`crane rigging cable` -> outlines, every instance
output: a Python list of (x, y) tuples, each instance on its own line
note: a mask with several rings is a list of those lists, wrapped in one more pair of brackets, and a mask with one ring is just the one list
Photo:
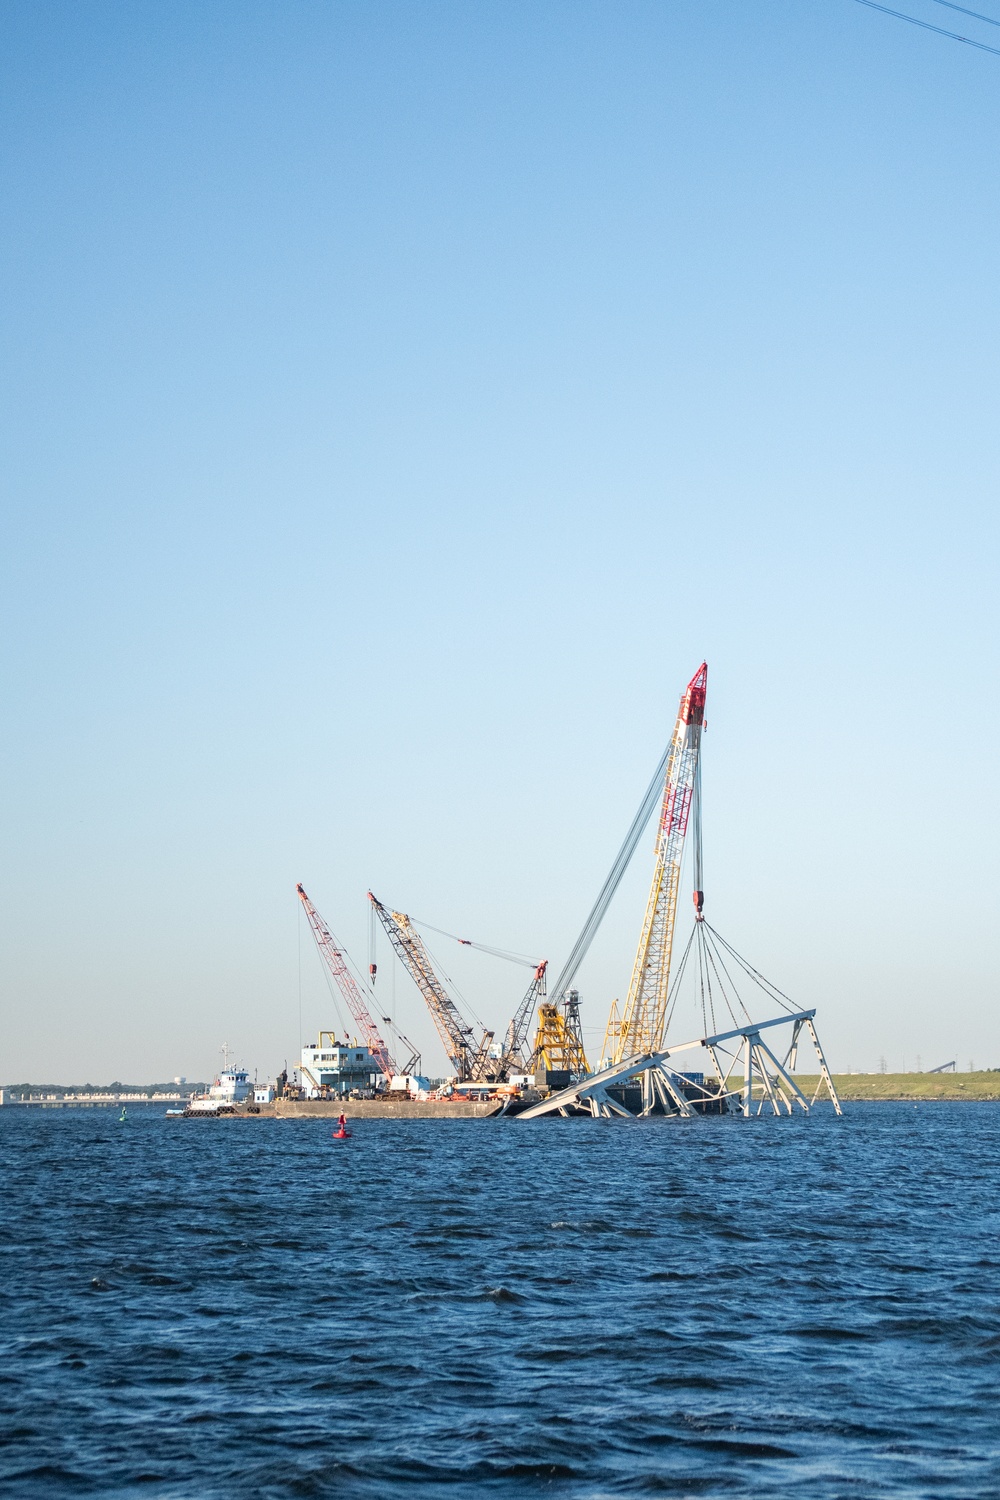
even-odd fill
[(344, 1036), (349, 1036), (350, 1028), (345, 1019), (338, 1000), (337, 991), (333, 980), (326, 966), (322, 965), (322, 972), (333, 1006), (338, 1028)]
[[(327, 932), (336, 946), (345, 966), (349, 969), (356, 988), (364, 994), (366, 1006), (378, 1008), (373, 978), (365, 976), (348, 951), (324, 923)], [(334, 1004), (337, 1016), (345, 1033), (350, 1029), (343, 1017), (338, 1004), (329, 966), (324, 964), (324, 972), (330, 992), (334, 999)]]
[[(435, 971), (445, 980), (451, 991), (459, 999), (464, 1009), (481, 1029), (485, 1029), (485, 1024), (475, 1010), (464, 993), (426, 942), (421, 938), (422, 945), (426, 953), (433, 964)], [(420, 936), (416, 923), (411, 920), (411, 928)]]
[(501, 959), (536, 969), (540, 961), (525, 955), (469, 940), (446, 931), (418, 918), (410, 917), (411, 924), (418, 929), (427, 929), (453, 940), (459, 944)]
[(557, 999), (570, 988), (600, 926), (604, 916), (628, 868), (636, 849), (656, 806), (663, 783), (670, 747), (669, 743), (664, 752), (616, 858), (552, 991)]
[[(737, 1015), (723, 979), (719, 971), (720, 967), (729, 981), (736, 1004), (743, 1015), (742, 1019), (747, 1021), (751, 1020), (750, 1013), (738, 992), (718, 949), (713, 947), (711, 940), (706, 938), (702, 927), (699, 946), (699, 962), (703, 972), (709, 1008), (712, 1019), (712, 1030), (716, 1030), (714, 1003), (714, 994), (718, 992), (725, 1003), (734, 1027), (741, 1025), (742, 1021)], [(715, 992), (712, 987), (712, 977), (713, 973), (715, 978)]]
[(1000, 56), (1000, 49), (939, 27), (910, 15), (879, 4), (874, 0), (857, 0), (857, 2), (895, 18), (900, 19), (940, 35), (960, 42), (995, 55)]
[(755, 969), (706, 921), (704, 925), (713, 937), (740, 966), (746, 974), (751, 979), (772, 999), (783, 1009), (791, 1013), (796, 1011), (797, 1007), (793, 1001)]
[(695, 955), (694, 982), (704, 1033), (709, 1034), (717, 1031), (716, 1002), (721, 1000), (735, 1028), (752, 1019), (730, 965), (738, 965), (747, 979), (783, 1010), (792, 1014), (798, 1013), (794, 1002), (755, 969), (705, 919), (696, 921), (671, 981), (665, 1032), (669, 1030), (675, 1015), (682, 986), (691, 958)]
[(1000, 20), (993, 18), (954, 3), (954, 0), (935, 0), (935, 2), (948, 8), (995, 26), (1000, 26)]

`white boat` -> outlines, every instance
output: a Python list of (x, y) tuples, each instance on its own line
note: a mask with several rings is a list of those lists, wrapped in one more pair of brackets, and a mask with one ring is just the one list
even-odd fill
[(223, 1049), (224, 1068), (218, 1073), (208, 1091), (204, 1094), (192, 1096), (183, 1112), (184, 1116), (199, 1115), (217, 1115), (233, 1112), (237, 1106), (252, 1098), (254, 1093), (254, 1084), (250, 1080), (246, 1069), (228, 1066), (227, 1058), (228, 1046)]

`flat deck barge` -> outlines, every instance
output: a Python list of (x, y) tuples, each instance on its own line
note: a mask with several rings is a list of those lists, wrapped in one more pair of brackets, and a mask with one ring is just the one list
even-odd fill
[(291, 1100), (282, 1098), (267, 1104), (240, 1106), (215, 1113), (192, 1114), (187, 1118), (220, 1119), (299, 1119), (318, 1118), (335, 1121), (343, 1111), (350, 1120), (365, 1119), (468, 1119), (487, 1118), (497, 1115), (503, 1107), (502, 1102), (414, 1100), (349, 1100), (342, 1102), (323, 1100)]

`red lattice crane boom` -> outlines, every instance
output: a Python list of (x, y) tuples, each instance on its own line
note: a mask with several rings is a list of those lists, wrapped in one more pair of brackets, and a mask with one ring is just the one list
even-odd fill
[(338, 945), (329, 928), (299, 883), (296, 889), (304, 908), (321, 957), (343, 997), (365, 1043), (383, 1075), (389, 1080), (397, 1071), (396, 1064), (365, 1003), (363, 995), (349, 968), (343, 951)]

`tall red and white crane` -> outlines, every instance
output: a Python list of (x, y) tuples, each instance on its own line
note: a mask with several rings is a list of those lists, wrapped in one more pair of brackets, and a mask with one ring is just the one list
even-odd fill
[(367, 1007), (361, 990), (350, 970), (344, 952), (337, 943), (329, 928), (299, 882), (296, 889), (302, 903), (321, 957), (343, 997), (364, 1041), (381, 1072), (388, 1080), (397, 1073), (396, 1064)]
[[(627, 998), (620, 1019), (613, 1005), (605, 1037), (604, 1052), (614, 1066), (635, 1054), (661, 1051), (665, 1029), (672, 946), (684, 844), (697, 777), (707, 688), (707, 663), (703, 662), (683, 693), (665, 770), (663, 798), (656, 842), (656, 864)], [(695, 893), (696, 912), (701, 915), (700, 890)]]

